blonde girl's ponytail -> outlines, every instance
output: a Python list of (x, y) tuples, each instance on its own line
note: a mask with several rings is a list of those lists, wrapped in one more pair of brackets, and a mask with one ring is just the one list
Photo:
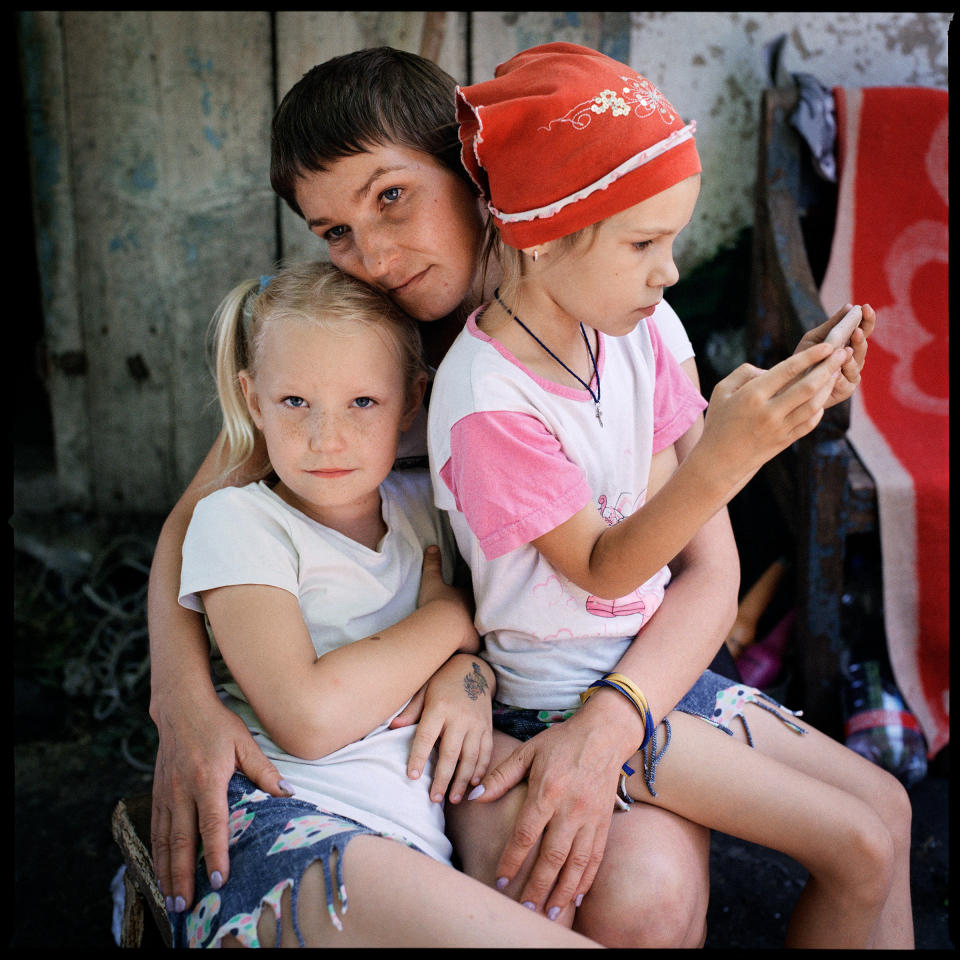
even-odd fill
[(249, 367), (251, 352), (251, 326), (249, 316), (252, 296), (257, 290), (259, 281), (252, 279), (240, 283), (225, 296), (217, 308), (211, 321), (210, 334), (217, 391), (223, 420), (223, 428), (218, 445), (221, 465), (221, 481), (247, 460), (254, 450), (256, 429), (249, 412), (239, 381), (239, 371)]

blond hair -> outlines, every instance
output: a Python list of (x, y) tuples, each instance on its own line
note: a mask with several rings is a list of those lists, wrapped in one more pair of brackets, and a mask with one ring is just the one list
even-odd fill
[[(496, 264), (500, 269), (500, 289), (515, 294), (518, 290), (523, 273), (523, 255), (521, 251), (503, 242), (499, 230), (491, 216), (486, 222), (480, 257), (481, 267), (481, 290), (486, 290), (487, 279), (492, 266)], [(562, 236), (555, 241), (558, 254), (563, 255), (572, 251), (583, 241), (587, 241), (588, 247), (594, 240), (603, 220), (566, 235)]]
[[(220, 442), (221, 481), (248, 460), (254, 450), (256, 427), (250, 414), (240, 383), (239, 372), (246, 371), (255, 378), (266, 328), (283, 321), (317, 323), (325, 329), (345, 328), (358, 323), (385, 332), (387, 342), (395, 351), (404, 375), (405, 390), (410, 391), (418, 376), (427, 372), (419, 332), (415, 323), (384, 295), (325, 262), (306, 262), (286, 265), (265, 284), (264, 279), (244, 281), (231, 290), (220, 303), (211, 321), (210, 334), (213, 364), (223, 425)], [(265, 476), (273, 469), (269, 466), (259, 474)]]

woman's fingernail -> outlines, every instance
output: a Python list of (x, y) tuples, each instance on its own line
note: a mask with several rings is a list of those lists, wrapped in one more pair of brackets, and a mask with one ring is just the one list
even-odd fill
[(560, 906), (552, 906), (549, 911), (547, 915), (549, 920), (554, 921), (559, 916), (560, 912)]
[(186, 902), (182, 896), (178, 896), (175, 898), (174, 909), (176, 913), (181, 913), (185, 910), (186, 906)]
[(451, 803), (456, 804), (461, 800), (461, 793), (452, 793), (449, 798)]
[(295, 791), (293, 787), (289, 782), (284, 779), (280, 779), (278, 782), (278, 787), (289, 795), (294, 795)]
[(496, 880), (496, 885), (497, 889), (503, 891), (508, 884), (510, 880), (506, 877), (501, 877)]
[(223, 885), (222, 874), (217, 869), (210, 874), (210, 881), (212, 889), (216, 891), (220, 889)]
[(581, 905), (585, 895), (581, 893), (577, 895), (574, 902), (576, 907), (579, 908)]
[(524, 901), (521, 905), (533, 911), (537, 908), (532, 901)]
[(174, 912), (174, 902), (172, 896), (166, 896), (165, 901), (165, 906), (168, 913)]
[(477, 799), (485, 793), (485, 788), (483, 784), (477, 786), (468, 794), (467, 799), (472, 800)]

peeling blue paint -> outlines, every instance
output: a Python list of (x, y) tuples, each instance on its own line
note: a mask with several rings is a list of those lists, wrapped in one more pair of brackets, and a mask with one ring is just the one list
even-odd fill
[(140, 244), (138, 235), (134, 230), (130, 230), (122, 235), (115, 235), (109, 240), (108, 249), (112, 252), (120, 251), (125, 252), (131, 250), (140, 250)]
[(606, 55), (620, 62), (629, 64), (631, 52), (630, 45), (630, 12), (618, 11), (605, 13), (602, 17), (601, 24), (601, 35), (599, 50)]
[(158, 176), (155, 158), (151, 155), (144, 158), (134, 169), (131, 174), (130, 179), (131, 184), (136, 191), (147, 191), (152, 190), (157, 186), (158, 180)]
[(187, 264), (192, 264), (197, 262), (198, 260), (199, 253), (197, 244), (193, 243), (181, 238), (180, 244), (184, 251), (184, 262)]
[(42, 195), (60, 183), (62, 175), (62, 149), (48, 120), (46, 111), (47, 95), (45, 84), (47, 73), (45, 60), (49, 53), (32, 11), (20, 12), (21, 42), (21, 54), (23, 61), (24, 106), (28, 118), (29, 138), (32, 172), (37, 193)]
[(204, 115), (209, 116), (211, 113), (211, 92), (209, 89), (205, 89), (201, 99), (201, 107)]
[(188, 64), (191, 70), (199, 76), (201, 76), (205, 73), (212, 73), (213, 69), (213, 59), (208, 57), (206, 61), (201, 61), (196, 49), (191, 47), (185, 50)]
[(204, 137), (218, 150), (222, 148), (223, 142), (223, 138), (208, 126), (204, 126)]

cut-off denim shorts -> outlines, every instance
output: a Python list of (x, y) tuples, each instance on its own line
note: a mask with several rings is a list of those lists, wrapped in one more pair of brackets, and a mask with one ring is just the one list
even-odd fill
[[(791, 711), (757, 688), (732, 682), (729, 678), (707, 669), (677, 704), (675, 710), (698, 717), (732, 736), (731, 724), (735, 718), (741, 722), (749, 745), (753, 747), (753, 740), (743, 709), (747, 703), (752, 703), (776, 716), (787, 726), (799, 735), (807, 731), (789, 719), (801, 715), (801, 711)], [(495, 700), (493, 706), (493, 723), (495, 728), (521, 741), (526, 741), (556, 723), (563, 722), (576, 712), (577, 707), (566, 710), (539, 710), (514, 707)], [(656, 727), (643, 752), (643, 779), (651, 795), (656, 797), (655, 782), (656, 767), (664, 756), (670, 743), (671, 733), (669, 718), (665, 716), (661, 722), (664, 729), (664, 744), (658, 751)]]
[[(342, 921), (335, 908), (333, 894), (336, 889), (342, 913), (347, 913), (347, 897), (342, 874), (344, 853), (350, 840), (359, 835), (387, 836), (415, 849), (419, 848), (397, 836), (385, 834), (296, 798), (276, 798), (258, 789), (245, 775), (235, 772), (228, 786), (230, 875), (220, 890), (213, 890), (200, 857), (195, 875), (196, 895), (192, 910), (171, 914), (175, 947), (219, 947), (226, 936), (233, 936), (246, 947), (259, 947), (258, 924), (264, 908), (271, 908), (276, 922), (276, 944), (281, 940), (281, 896), (290, 888), (293, 926), (301, 947), (305, 946), (298, 922), (298, 895), (302, 875), (313, 862), (320, 861), (324, 875), (327, 909), (333, 926), (342, 930)], [(335, 879), (330, 872), (333, 852), (337, 851)]]

